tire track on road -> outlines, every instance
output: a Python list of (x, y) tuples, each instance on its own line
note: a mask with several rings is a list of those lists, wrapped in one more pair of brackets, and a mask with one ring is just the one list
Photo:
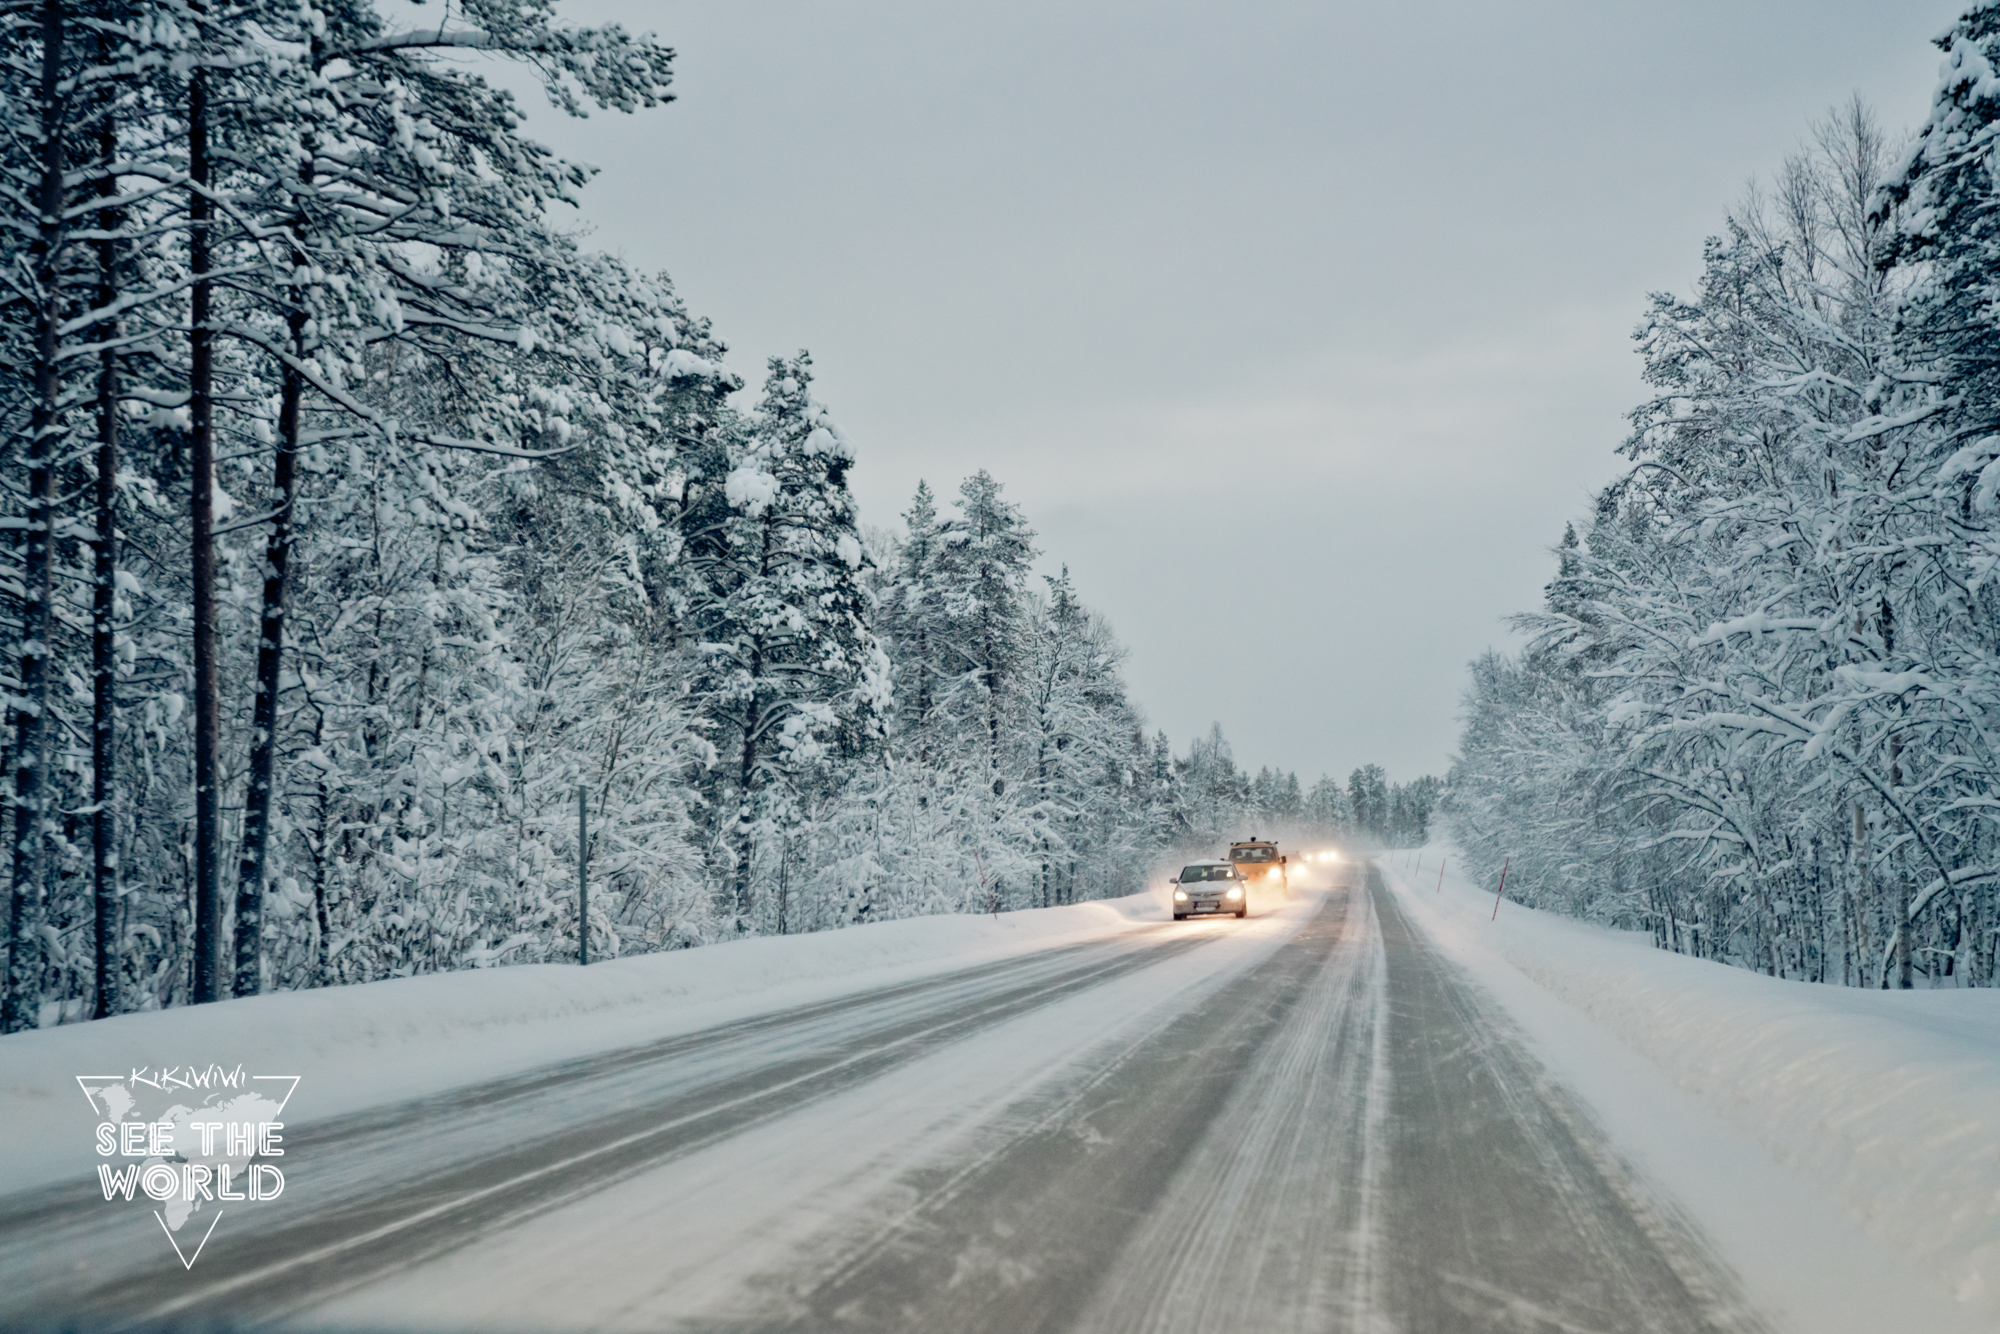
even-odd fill
[(1751, 1334), (1766, 1328), (1699, 1231), (1628, 1166), (1572, 1094), (1552, 1083), (1501, 1013), (1405, 922), (1375, 876), (1329, 896), (1313, 923), (1263, 962), (1195, 1007), (994, 1121), (989, 1150), (902, 1177), (894, 1217), (823, 1237), (816, 1259), (752, 1281), (741, 1316), (684, 1320), (675, 1328), (744, 1332), (825, 1330), (1169, 1334), (1225, 1328), (1462, 1334), (1559, 1330), (1574, 1334)]
[(1004, 1140), (989, 1152), (915, 1174), (900, 1184), (914, 1199), (889, 1225), (827, 1244), (831, 1257), (812, 1269), (767, 1275), (750, 1285), (761, 1314), (691, 1323), (704, 1330), (1038, 1331), (1072, 1329), (1134, 1229), (1146, 1219), (1191, 1152), (1218, 1131), (1218, 1116), (1236, 1095), (1274, 1032), (1286, 1024), (1342, 928), (1340, 908), (1324, 902), (1312, 922), (1264, 961), (1201, 1001), (1193, 1014), (1168, 1015), (1148, 1034), (1006, 1116)]
[(1380, 1174), (1378, 1125), (1387, 1090), (1383, 1084), (1384, 997), (1380, 939), (1367, 896), (1344, 892), (1332, 898), (1319, 930), (1299, 940), (1317, 953), (1316, 965), (1298, 979), (1301, 996), (1248, 1068), (1229, 1102), (1156, 1208), (1126, 1244), (1076, 1328), (1089, 1334), (1173, 1334), (1229, 1328), (1282, 1332), (1369, 1328), (1359, 1317), (1371, 1308), (1374, 1228)]

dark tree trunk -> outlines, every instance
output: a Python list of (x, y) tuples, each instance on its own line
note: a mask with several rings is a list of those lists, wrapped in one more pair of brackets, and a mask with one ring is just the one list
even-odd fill
[[(1913, 985), (1912, 969), (1911, 910), (1912, 885), (1900, 850), (1897, 855), (1898, 892), (1895, 946), (1899, 989), (1911, 989)], [(1899, 793), (1901, 784), (1900, 753), (1903, 745), (1899, 734), (1890, 739), (1890, 786)], [(1889, 609), (1884, 599), (1885, 641), (1887, 637), (1886, 620)]]
[(778, 934), (783, 935), (788, 933), (790, 842), (788, 837), (781, 842), (776, 904)]
[(1896, 943), (1897, 989), (1908, 990), (1913, 988), (1913, 958), (1911, 917), (1912, 897), (1912, 882), (1906, 869), (1899, 874), (1898, 925)]
[(219, 842), (219, 694), (214, 597), (213, 497), (214, 469), (212, 283), (210, 279), (212, 208), (207, 191), (211, 179), (207, 130), (207, 79), (199, 67), (191, 75), (189, 91), (190, 221), (191, 293), (191, 546), (195, 727), (195, 936), (192, 984), (194, 1004), (217, 1000), (221, 996)]
[(16, 785), (7, 989), (0, 1015), (0, 1031), (16, 1031), (38, 1022), (41, 964), (39, 927), (46, 898), (48, 801), (53, 788), (47, 774), (51, 732), (47, 724), (52, 626), (54, 485), (59, 421), (58, 327), (61, 314), (59, 282), (63, 245), (65, 100), (60, 96), (65, 12), (61, 0), (43, 0), (40, 85), (41, 161), (36, 204), (41, 218), (31, 257), (36, 287), (34, 393), (30, 422), (22, 627), (19, 666), (20, 701), (15, 708)]
[(927, 766), (930, 762), (930, 727), (932, 708), (929, 655), (930, 650), (928, 630), (919, 628), (915, 648), (917, 685), (915, 715), (919, 739), (918, 753), (919, 763)]
[(1041, 807), (1042, 831), (1037, 835), (1041, 854), (1040, 877), (1041, 906), (1051, 906), (1052, 874), (1049, 839), (1046, 832), (1049, 806), (1049, 783), (1047, 769), (1047, 752), (1046, 727), (1043, 728), (1044, 738), (1039, 746), (1037, 759), (1038, 803)]
[(1956, 966), (1964, 938), (1964, 927), (1968, 903), (1962, 899), (1958, 904), (1953, 905), (1953, 925), (1951, 935), (1947, 945), (1942, 972), (1942, 977), (1951, 978), (1956, 975)]
[[(111, 346), (120, 330), (117, 319), (99, 324), (96, 337), (105, 345), (99, 355), (92, 642), (93, 724), (92, 840), (95, 943), (95, 1018), (116, 1013), (120, 946), (117, 921), (118, 889), (115, 810), (115, 713), (116, 709), (115, 576), (117, 553), (116, 519), (119, 382), (119, 353)], [(118, 209), (107, 207), (99, 211), (97, 306), (108, 310), (118, 291), (118, 246), (113, 237), (120, 220)], [(117, 127), (108, 98), (99, 135), (100, 196), (108, 200), (117, 196), (117, 181), (111, 173), (117, 150)], [(100, 38), (100, 54), (109, 56), (109, 38)]]
[(1001, 677), (989, 612), (983, 625), (982, 643), (985, 659), (983, 682), (987, 691), (987, 714), (989, 749), (989, 770), (995, 795), (1000, 794), (1000, 732), (999, 701)]
[[(745, 721), (739, 767), (739, 804), (736, 833), (736, 865), (734, 869), (734, 895), (738, 934), (747, 932), (751, 896), (753, 836), (753, 783), (756, 773), (757, 751), (757, 730), (762, 720), (759, 695), (753, 693)], [(752, 654), (752, 676), (753, 682), (761, 671), (761, 654)]]
[[(278, 742), (278, 706), (289, 554), (294, 535), (293, 508), (300, 437), (303, 376), (288, 366), (282, 379), (278, 450), (275, 456), (271, 498), (276, 512), (267, 539), (254, 708), (253, 737), (236, 900), (234, 993), (239, 996), (256, 994), (261, 988), (261, 921), (272, 795)], [(293, 354), (302, 356), (306, 315), (296, 309), (289, 318)]]

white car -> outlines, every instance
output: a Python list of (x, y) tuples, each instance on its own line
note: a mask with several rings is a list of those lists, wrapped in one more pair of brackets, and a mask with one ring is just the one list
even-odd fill
[(1241, 919), (1247, 915), (1247, 882), (1231, 862), (1223, 860), (1205, 860), (1189, 864), (1171, 881), (1174, 919), (1179, 922), (1192, 914), (1209, 913), (1230, 913)]

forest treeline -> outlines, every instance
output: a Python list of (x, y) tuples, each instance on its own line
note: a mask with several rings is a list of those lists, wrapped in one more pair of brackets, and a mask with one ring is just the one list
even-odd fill
[(921, 487), (896, 530), (861, 528), (847, 482), (855, 449), (817, 397), (808, 356), (773, 360), (750, 388), (665, 277), (586, 249), (549, 218), (590, 176), (524, 137), (513, 100), (480, 76), (478, 60), (517, 62), (567, 111), (635, 112), (668, 102), (673, 53), (647, 36), (559, 24), (546, 0), (465, 0), (427, 31), (393, 28), (366, 0), (206, 3), (32, 0), (0, 10), (5, 231), (0, 576), (7, 835), (4, 1030), (243, 994), (525, 961), (593, 958), (924, 913), (1010, 909), (1129, 892), (1164, 859), (1254, 832), (1386, 840), (1422, 836), (1437, 782), (1391, 787), (1376, 767), (1302, 791), (1296, 775), (1240, 772), (1219, 729), (1177, 756), (1126, 696), (1118, 641), (1062, 574), (1036, 577), (1034, 532), (985, 471), (942, 498)]
[(1517, 619), (1529, 642), (1518, 658), (1491, 654), (1473, 665), (1459, 758), (1448, 779), (1448, 818), (1473, 867), (1495, 878), (1510, 856), (1509, 897), (1652, 932), (1659, 946), (1791, 978), (1872, 987), (1993, 986), (2000, 919), (2000, 593), (1992, 578), (2000, 553), (2000, 210), (1994, 175), (2000, 122), (2000, 6), (1979, 4), (1938, 40), (1946, 60), (1929, 118), (1908, 142), (1894, 142), (1858, 100), (1824, 117), (1803, 149), (1729, 215), (1726, 233), (1707, 242), (1701, 279), (1691, 296), (1655, 295), (1636, 335), (1653, 395), (1632, 413), (1626, 470), (1563, 536), (1543, 610)]

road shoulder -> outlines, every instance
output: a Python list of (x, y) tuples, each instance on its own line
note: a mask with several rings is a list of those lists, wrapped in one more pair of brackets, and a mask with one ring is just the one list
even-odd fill
[[(1495, 940), (1478, 929), (1492, 903), (1489, 892), (1479, 913), (1440, 910), (1438, 899), (1473, 895), (1473, 888), (1447, 878), (1441, 895), (1426, 874), (1421, 884), (1396, 869), (1393, 856), (1384, 859), (1383, 879), (1406, 918), (1518, 1027), (1552, 1078), (1575, 1093), (1605, 1131), (1621, 1156), (1710, 1236), (1742, 1279), (1747, 1298), (1781, 1330), (1829, 1332), (1919, 1328), (1946, 1334), (1992, 1329), (1990, 1320), (1931, 1283), (1905, 1258), (1866, 1235), (1840, 1199), (1822, 1184), (1782, 1165), (1762, 1146), (1610, 1031), (1508, 960)], [(1502, 903), (1499, 914), (1526, 913), (1515, 904)]]

